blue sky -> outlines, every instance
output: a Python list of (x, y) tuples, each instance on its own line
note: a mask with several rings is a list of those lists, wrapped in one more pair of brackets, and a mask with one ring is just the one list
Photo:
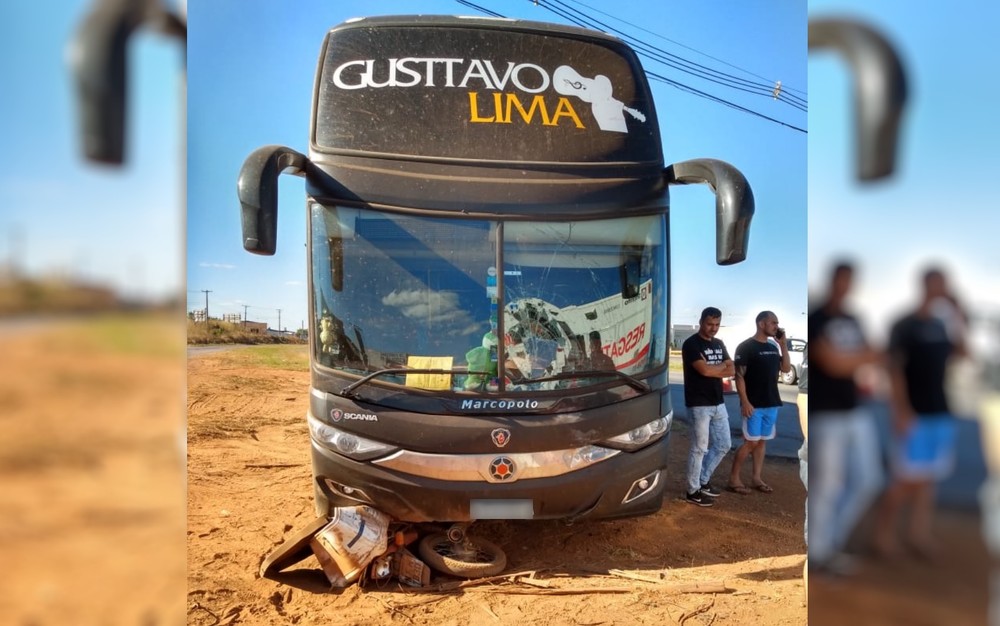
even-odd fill
[(131, 41), (129, 117), (125, 167), (115, 168), (84, 163), (79, 146), (74, 95), (65, 50), (90, 1), (64, 0), (50, 3), (43, 12), (33, 3), (5, 3), (0, 13), (4, 25), (0, 72), (6, 83), (0, 94), (0, 131), (5, 147), (0, 175), (0, 265), (17, 253), (19, 268), (36, 275), (54, 274), (111, 285), (126, 295), (157, 299), (182, 293), (184, 278), (182, 182), (183, 45), (177, 40), (140, 32)]
[(950, 3), (943, 15), (939, 5), (906, 2), (810, 1), (810, 16), (829, 15), (859, 17), (881, 30), (897, 47), (906, 66), (911, 102), (903, 120), (898, 173), (889, 181), (861, 185), (853, 179), (852, 88), (845, 62), (833, 53), (815, 54), (809, 60), (809, 285), (819, 291), (825, 283), (831, 260), (842, 256), (855, 259), (860, 267), (855, 304), (876, 339), (882, 340), (891, 319), (915, 300), (918, 273), (928, 262), (939, 261), (950, 269), (960, 297), (979, 311), (1000, 312), (1000, 247), (996, 243), (1000, 220), (991, 191), (1000, 171), (1000, 126), (995, 115), (1000, 86), (993, 78), (999, 51), (995, 27), (1000, 19), (999, 3), (966, 0)]
[[(329, 28), (358, 15), (430, 13), (479, 14), (455, 1), (335, 3), (310, 0), (293, 5), (255, 0), (196, 1), (189, 3), (187, 287), (189, 309), (203, 308), (207, 288), (211, 315), (247, 312), (249, 319), (276, 325), (280, 308), (282, 326), (292, 329), (307, 321), (304, 185), (300, 177), (281, 177), (277, 255), (270, 258), (242, 251), (236, 182), (243, 159), (259, 145), (282, 144), (306, 153), (312, 88), (320, 45)], [(707, 186), (674, 187), (671, 192), (673, 322), (692, 323), (705, 305), (720, 306), (727, 322), (744, 322), (763, 308), (774, 309), (790, 329), (803, 322), (806, 308), (806, 135), (655, 82), (653, 88), (667, 163), (700, 157), (720, 158), (737, 166), (749, 179), (757, 199), (748, 262), (723, 269), (714, 264), (714, 199)], [(739, 71), (657, 37), (664, 37), (803, 92), (807, 82), (805, 4), (791, 1), (768, 3), (768, 9), (728, 2), (677, 3), (648, 1), (607, 4), (589, 2), (573, 6), (674, 54), (733, 73)], [(804, 129), (806, 114), (783, 103), (708, 84), (642, 59), (645, 67)], [(565, 23), (563, 18), (529, 2), (485, 0), (476, 3), (510, 17)], [(653, 32), (643, 32), (596, 12), (595, 8)]]

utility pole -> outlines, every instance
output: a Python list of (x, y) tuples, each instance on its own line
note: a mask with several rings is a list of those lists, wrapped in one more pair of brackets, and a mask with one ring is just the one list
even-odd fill
[(23, 268), (27, 266), (26, 259), (26, 239), (21, 223), (14, 223), (10, 229), (9, 234), (9, 269), (14, 277), (19, 279), (21, 277)]
[(200, 290), (205, 293), (206, 302), (205, 311), (205, 316), (206, 326), (210, 325), (209, 324), (209, 315), (208, 294), (212, 292), (209, 290)]
[(244, 306), (244, 310), (243, 327), (245, 328), (247, 320), (247, 311), (248, 305), (242, 305)]
[(277, 329), (280, 334), (281, 331), (281, 308), (277, 309), (278, 315), (278, 329)]

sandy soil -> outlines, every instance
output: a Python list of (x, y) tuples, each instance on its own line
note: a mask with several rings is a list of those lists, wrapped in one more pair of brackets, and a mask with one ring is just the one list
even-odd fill
[[(304, 418), (308, 376), (298, 361), (249, 366), (232, 357), (254, 349), (212, 352), (188, 361), (190, 426), (187, 525), (186, 535), (182, 426), (184, 387), (183, 326), (163, 319), (92, 319), (0, 327), (4, 356), (0, 363), (0, 549), (5, 567), (0, 592), (0, 624), (283, 624), (287, 623), (512, 624), (804, 624), (968, 624), (986, 624), (988, 559), (976, 514), (944, 511), (939, 525), (948, 551), (936, 567), (908, 559), (891, 563), (866, 560), (854, 580), (811, 580), (807, 610), (800, 576), (804, 553), (801, 533), (803, 492), (794, 463), (769, 460), (766, 470), (775, 494), (724, 495), (714, 509), (699, 509), (677, 500), (687, 436), (681, 424), (674, 427), (669, 499), (657, 515), (637, 519), (569, 526), (551, 522), (477, 523), (474, 532), (501, 544), (509, 554), (508, 572), (534, 570), (552, 586), (547, 590), (507, 581), (445, 593), (426, 594), (392, 584), (331, 590), (312, 556), (274, 581), (257, 577), (260, 561), (286, 536), (312, 519), (307, 433)], [(675, 593), (680, 584), (726, 584), (728, 593)]]
[(975, 625), (995, 623), (988, 620), (990, 558), (982, 537), (980, 517), (974, 510), (940, 510), (934, 527), (942, 549), (941, 559), (930, 563), (909, 554), (887, 561), (870, 556), (866, 541), (875, 516), (870, 513), (855, 533), (849, 548), (856, 558), (857, 572), (850, 578), (824, 578), (812, 576), (809, 589), (809, 625), (814, 626), (837, 626), (848, 622), (854, 626), (904, 625), (908, 626)]
[(184, 552), (185, 504), (183, 451), (184, 323), (160, 316), (111, 316), (43, 322), (0, 322), (0, 482), (0, 554), (4, 559), (0, 585), (0, 624), (183, 624), (185, 619), (185, 567)]
[[(683, 426), (675, 426), (668, 500), (658, 514), (642, 518), (570, 525), (554, 522), (477, 522), (471, 533), (499, 543), (508, 554), (508, 573), (534, 569), (551, 586), (546, 589), (505, 581), (450, 592), (426, 593), (392, 583), (331, 590), (313, 556), (273, 580), (258, 577), (260, 562), (281, 540), (313, 519), (306, 421), (308, 373), (294, 368), (249, 367), (240, 362), (239, 351), (200, 354), (189, 361), (188, 396), (188, 623), (198, 625), (316, 623), (485, 624), (806, 624), (807, 612), (801, 575), (805, 552), (802, 534), (804, 492), (795, 462), (769, 461), (764, 473), (776, 492), (746, 496), (725, 493), (711, 510), (695, 507), (675, 498), (682, 492), (681, 476), (687, 442)], [(727, 593), (675, 593), (681, 584), (725, 584)]]
[[(714, 509), (700, 509), (678, 501), (686, 435), (681, 424), (672, 435), (671, 497), (656, 516), (567, 527), (553, 522), (477, 523), (473, 532), (501, 544), (509, 554), (509, 572), (535, 569), (550, 589), (503, 581), (457, 591), (428, 594), (391, 584), (331, 590), (312, 556), (274, 581), (257, 577), (260, 562), (279, 542), (312, 518), (305, 407), (308, 379), (301, 357), (263, 366), (239, 362), (254, 349), (211, 352), (188, 361), (190, 424), (187, 533), (181, 431), (184, 401), (183, 327), (162, 319), (90, 320), (0, 327), (4, 356), (0, 366), (0, 549), (5, 567), (0, 592), (0, 624), (269, 624), (333, 622), (345, 624), (671, 624), (873, 624), (986, 624), (988, 558), (975, 514), (945, 511), (939, 524), (948, 549), (944, 561), (933, 567), (910, 559), (891, 563), (865, 560), (856, 579), (834, 581), (813, 579), (806, 608), (800, 576), (804, 553), (801, 533), (803, 492), (794, 462), (769, 461), (766, 470), (775, 494), (724, 495)], [(684, 584), (726, 585), (727, 593), (675, 593)]]

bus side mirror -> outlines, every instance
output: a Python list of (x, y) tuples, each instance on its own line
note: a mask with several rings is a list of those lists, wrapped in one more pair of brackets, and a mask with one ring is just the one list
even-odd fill
[(132, 32), (140, 26), (148, 26), (159, 32), (186, 39), (186, 25), (183, 19), (168, 12), (157, 3), (131, 0), (98, 0), (80, 25), (69, 45), (68, 56), (76, 86), (77, 102), (84, 155), (87, 159), (117, 165), (123, 163), (127, 92), (127, 45)]
[(270, 145), (259, 148), (249, 155), (242, 165), (238, 181), (238, 195), (241, 206), (243, 245), (247, 251), (264, 255), (274, 255), (276, 248), (277, 210), (278, 200), (278, 178), (284, 171), (304, 177), (309, 160), (306, 156), (287, 147)]
[(907, 94), (905, 77), (901, 63), (895, 51), (883, 36), (871, 28), (855, 21), (838, 19), (814, 19), (809, 21), (808, 44), (810, 51), (833, 48), (846, 58), (854, 73), (856, 119), (857, 175), (860, 180), (874, 180), (891, 174), (894, 168), (900, 121)]
[(741, 262), (746, 259), (749, 240), (750, 223), (755, 210), (755, 204), (752, 190), (744, 175), (732, 165), (716, 159), (695, 159), (671, 165), (664, 170), (666, 184), (688, 184), (707, 183), (716, 195), (716, 246), (717, 264), (728, 265)]

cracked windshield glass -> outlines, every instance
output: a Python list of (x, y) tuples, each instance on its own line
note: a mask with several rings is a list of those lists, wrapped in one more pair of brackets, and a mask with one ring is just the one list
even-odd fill
[[(547, 390), (609, 382), (600, 372), (619, 371), (633, 376), (664, 364), (667, 340), (652, 331), (667, 328), (665, 219), (663, 215), (576, 222), (496, 222), (415, 217), (316, 204), (311, 207), (314, 313), (318, 330), (315, 348), (319, 364), (360, 376), (381, 370), (412, 370), (382, 373), (377, 380), (421, 389), (478, 392)], [(497, 240), (503, 240), (502, 255), (498, 255)], [(503, 272), (497, 270), (499, 257), (503, 259)]]

